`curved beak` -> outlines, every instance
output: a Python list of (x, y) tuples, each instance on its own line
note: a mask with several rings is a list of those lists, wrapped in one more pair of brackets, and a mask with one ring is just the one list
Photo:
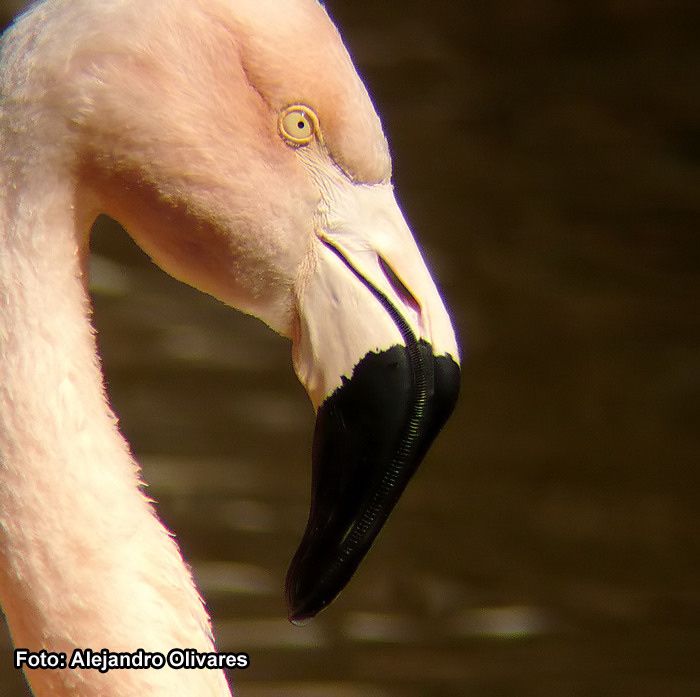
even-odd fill
[(460, 374), (458, 350), (449, 317), (389, 186), (349, 186), (331, 203), (319, 229), (315, 265), (299, 283), (299, 332), (294, 342), (294, 365), (317, 410), (313, 449), (312, 498), (307, 528), (287, 574), (286, 588), (291, 620), (297, 623), (314, 616), (339, 594), (362, 561), (433, 441), (454, 408), (459, 389)]

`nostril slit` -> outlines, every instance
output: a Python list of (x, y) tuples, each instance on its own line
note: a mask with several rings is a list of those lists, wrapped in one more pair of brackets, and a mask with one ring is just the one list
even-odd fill
[(403, 303), (414, 310), (418, 314), (420, 314), (421, 308), (419, 303), (416, 299), (386, 261), (380, 256), (378, 256), (379, 263), (381, 268), (393, 289), (401, 299)]

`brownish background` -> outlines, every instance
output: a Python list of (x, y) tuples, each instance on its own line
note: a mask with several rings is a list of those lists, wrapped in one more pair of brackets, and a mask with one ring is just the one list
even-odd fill
[[(698, 556), (699, 271), (700, 113), (700, 12), (694, 2), (513, 0), (492, 2), (336, 0), (327, 3), (375, 97), (392, 144), (399, 195), (453, 311), (466, 354), (460, 407), (354, 582), (335, 605), (304, 630), (287, 626), (281, 589), (284, 571), (303, 529), (308, 499), (311, 408), (291, 372), (287, 345), (262, 327), (172, 281), (153, 268), (112, 223), (96, 231), (94, 285), (97, 321), (111, 395), (165, 520), (174, 529), (200, 578), (216, 623), (221, 649), (250, 651), (253, 667), (237, 676), (241, 697), (437, 697), (686, 696), (700, 693), (700, 568)], [(26, 695), (6, 641), (0, 659), (0, 695)], [(0, 2), (0, 17), (7, 22), (14, 3)]]

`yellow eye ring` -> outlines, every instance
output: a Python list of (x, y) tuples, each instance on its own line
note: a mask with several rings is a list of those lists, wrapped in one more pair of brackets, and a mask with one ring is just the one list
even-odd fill
[(314, 112), (307, 106), (297, 104), (285, 108), (280, 114), (278, 124), (280, 133), (284, 139), (288, 141), (291, 145), (300, 146), (307, 145), (313, 140), (315, 136), (320, 135), (320, 130), (318, 118)]

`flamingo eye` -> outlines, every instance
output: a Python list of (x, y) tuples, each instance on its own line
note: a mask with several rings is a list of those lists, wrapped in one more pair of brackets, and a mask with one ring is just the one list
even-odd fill
[(319, 125), (317, 116), (312, 110), (305, 106), (301, 105), (293, 105), (283, 110), (280, 115), (279, 122), (279, 129), (282, 136), (292, 145), (297, 146), (308, 145), (319, 131)]

